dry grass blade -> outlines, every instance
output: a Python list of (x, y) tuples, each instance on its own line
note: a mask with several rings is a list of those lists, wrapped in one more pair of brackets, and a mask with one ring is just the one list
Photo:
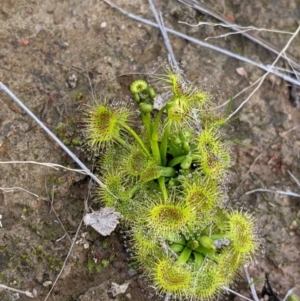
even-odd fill
[(300, 183), (298, 179), (289, 171), (288, 172), (289, 174), (293, 179), (300, 188)]
[(249, 275), (247, 266), (244, 265), (244, 270), (248, 283), (250, 287), (251, 293), (255, 301), (259, 301), (260, 300), (257, 295), (256, 290), (254, 285), (253, 280)]
[[(280, 51), (274, 46), (266, 41), (251, 34), (246, 32), (240, 32), (239, 26), (230, 22), (220, 14), (214, 12), (202, 4), (196, 3), (195, 1), (189, 0), (176, 0), (195, 9), (203, 13), (211, 16), (227, 25), (229, 25), (231, 29), (240, 33), (244, 36), (248, 38), (252, 41), (260, 45), (261, 46), (277, 55), (279, 55)], [(299, 69), (300, 69), (300, 64), (296, 61), (298, 60), (290, 55), (289, 55), (282, 59), (285, 59), (295, 67)]]
[[(223, 287), (224, 290), (228, 292), (232, 293), (237, 296), (248, 301), (253, 301), (252, 299), (248, 298), (247, 297), (242, 295), (231, 289), (227, 287)], [(256, 299), (255, 301), (257, 301)]]
[(65, 233), (64, 237), (65, 236), (67, 236), (67, 237), (72, 244), (72, 241), (68, 233), (55, 209), (53, 204), (54, 202), (54, 185), (52, 188), (51, 198), (50, 199), (50, 194), (49, 196), (47, 185), (45, 184), (46, 193), (47, 193), (49, 201), (50, 201), (50, 205), (51, 209), (50, 210), (50, 214), (52, 211), (55, 215), (57, 220), (60, 224)]
[(40, 127), (61, 147), (72, 159), (75, 162), (91, 177), (102, 187), (106, 186), (94, 175), (91, 172), (77, 156), (55, 135), (45, 126), (43, 122), (38, 119), (21, 101), (2, 83), (0, 81), (0, 90), (2, 90), (7, 94), (25, 111), (33, 120), (37, 122)]
[[(270, 72), (271, 71), (267, 71), (263, 76), (257, 87), (252, 91), (246, 100), (242, 102), (240, 106), (231, 114), (227, 117), (227, 120), (230, 120), (249, 100), (260, 87), (262, 84), (264, 80)], [(282, 50), (278, 55), (271, 66), (271, 70), (272, 69), (285, 52), (288, 48), (294, 39), (298, 34), (300, 30), (300, 26), (299, 25), (297, 29), (294, 33), (285, 46)]]
[(169, 54), (173, 65), (176, 69), (177, 70), (179, 70), (179, 68), (173, 52), (172, 47), (169, 40), (167, 33), (165, 29), (163, 19), (161, 13), (160, 13), (159, 17), (158, 14), (152, 0), (148, 0), (149, 4), (154, 16), (156, 21), (158, 25), (165, 43), (165, 45)]
[(266, 192), (279, 194), (291, 196), (296, 197), (300, 197), (300, 194), (295, 193), (290, 191), (284, 191), (278, 190), (272, 191), (274, 190), (259, 188), (261, 189), (256, 189), (249, 191), (244, 194), (248, 195), (256, 192)]
[(19, 190), (24, 191), (38, 198), (39, 197), (38, 195), (27, 190), (21, 187), (0, 187), (0, 191), (1, 190), (7, 193), (11, 192), (15, 192), (15, 190)]
[(72, 252), (73, 248), (76, 243), (77, 238), (83, 222), (83, 219), (82, 219), (78, 227), (74, 238), (73, 238), (71, 246), (67, 255), (64, 261), (63, 265), (52, 286), (44, 300), (45, 301), (49, 298), (55, 286), (61, 275), (62, 274), (66, 264)]
[(46, 162), (28, 161), (0, 161), (0, 164), (32, 164), (39, 165), (52, 168), (56, 170), (63, 169), (79, 173), (90, 176), (93, 178), (95, 178), (95, 180), (98, 184), (102, 183), (99, 179), (88, 170), (76, 169), (69, 168), (55, 163)]
[(28, 297), (33, 298), (35, 298), (37, 295), (35, 290), (33, 290), (33, 292), (28, 291), (24, 291), (17, 289), (1, 284), (0, 283), (0, 288), (6, 289), (17, 293), (20, 294), (24, 294)]
[(192, 24), (185, 22), (179, 21), (180, 24), (185, 24), (190, 26), (195, 27), (202, 25), (206, 25), (213, 26), (213, 27), (220, 26), (225, 28), (229, 28), (234, 27), (239, 29), (239, 31), (226, 33), (218, 36), (210, 37), (205, 38), (205, 40), (222, 38), (227, 37), (231, 35), (241, 34), (250, 31), (254, 31), (263, 32), (261, 31), (269, 32), (292, 35), (294, 33), (285, 31), (278, 30), (274, 30), (263, 28), (259, 28), (252, 26), (247, 26), (232, 25), (228, 25), (220, 23), (204, 22), (200, 22), (197, 24)]
[[(260, 64), (240, 55), (234, 53), (224, 49), (199, 40), (191, 37), (175, 30), (165, 27), (166, 32), (170, 33), (189, 41), (203, 47), (211, 49), (228, 56), (244, 62), (248, 63), (261, 69), (269, 73), (272, 73), (290, 83), (300, 86), (300, 81), (279, 72), (276, 69), (268, 67), (262, 64)], [(158, 24), (151, 21), (135, 15), (127, 12), (127, 11), (114, 4), (108, 0), (102, 0), (106, 3), (112, 7), (118, 10), (123, 14), (130, 18), (143, 23), (154, 27), (159, 28)]]

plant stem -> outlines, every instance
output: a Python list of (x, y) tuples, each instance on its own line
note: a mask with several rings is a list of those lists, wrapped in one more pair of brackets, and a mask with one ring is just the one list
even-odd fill
[(186, 157), (186, 155), (184, 155), (182, 156), (176, 157), (171, 160), (168, 164), (168, 167), (172, 167), (176, 166), (176, 165), (181, 163)]
[(129, 189), (124, 192), (125, 197), (132, 198), (138, 190), (139, 188), (140, 190), (141, 185), (137, 184), (139, 185), (136, 185), (133, 187)]
[(161, 161), (162, 166), (166, 166), (167, 160), (166, 156), (167, 154), (168, 141), (170, 133), (170, 123), (167, 123), (166, 126), (161, 143), (160, 147), (160, 151)]
[(131, 134), (137, 142), (142, 148), (146, 153), (146, 154), (150, 156), (150, 154), (148, 150), (140, 138), (133, 129), (129, 126), (125, 124), (123, 126), (125, 130)]
[(114, 139), (123, 147), (127, 149), (128, 149), (128, 144), (125, 140), (120, 137), (115, 137)]
[(202, 254), (195, 252), (193, 252), (193, 253), (195, 260), (195, 269), (198, 270), (199, 270), (199, 269), (202, 265), (204, 260), (204, 256)]
[(146, 128), (148, 134), (149, 140), (151, 140), (153, 128), (152, 130), (151, 116), (150, 113), (141, 113), (141, 115), (142, 121)]
[(158, 180), (159, 186), (163, 196), (164, 201), (166, 201), (168, 199), (168, 195), (165, 183), (165, 177), (162, 177), (158, 178)]
[(158, 141), (158, 132), (160, 120), (163, 113), (165, 109), (165, 106), (161, 108), (157, 114), (155, 118), (155, 119), (153, 127), (152, 138), (150, 140)]
[(181, 264), (182, 264), (182, 265), (186, 263), (190, 256), (192, 251), (189, 247), (185, 247), (183, 251), (181, 253), (176, 262), (176, 263)]
[(165, 108), (166, 107), (164, 107), (160, 109), (155, 118), (155, 120), (152, 129), (152, 134), (149, 138), (153, 155), (158, 165), (162, 165), (162, 159), (158, 143), (159, 138), (158, 136), (160, 120)]
[(160, 165), (161, 165), (161, 161), (160, 152), (159, 148), (158, 141), (153, 141), (155, 140), (150, 139), (150, 143), (153, 157), (155, 158), (157, 164)]
[(171, 178), (176, 176), (176, 172), (174, 168), (170, 167), (165, 167), (161, 166), (160, 169), (161, 169), (160, 174), (163, 177), (169, 177)]

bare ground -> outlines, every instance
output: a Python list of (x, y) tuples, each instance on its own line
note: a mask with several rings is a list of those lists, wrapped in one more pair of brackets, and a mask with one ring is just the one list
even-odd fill
[[(159, 63), (158, 57), (166, 58), (167, 54), (159, 31), (130, 19), (101, 1), (91, 0), (81, 1), (77, 0), (67, 1), (50, 0), (41, 2), (1, 0), (0, 7), (0, 81), (6, 85), (54, 132), (88, 165), (92, 166), (89, 156), (78, 147), (80, 136), (80, 108), (88, 102), (90, 86), (86, 74), (90, 77), (97, 94), (110, 94), (121, 100), (127, 93), (128, 83), (135, 77), (132, 73), (152, 72)], [(247, 191), (257, 188), (293, 191), (300, 194), (300, 188), (290, 176), (288, 170), (300, 180), (300, 112), (291, 105), (288, 85), (274, 76), (268, 76), (262, 86), (238, 114), (238, 118), (227, 128), (227, 137), (240, 143), (232, 145), (235, 165), (231, 168), (229, 194), (232, 205), (238, 208), (248, 208), (255, 216), (264, 242), (256, 263), (249, 271), (255, 280), (263, 280), (266, 272), (270, 273), (271, 284), (281, 297), (293, 286), (300, 296), (300, 240), (299, 236), (300, 210), (299, 198), (261, 192), (245, 195)], [(89, 187), (89, 178), (67, 171), (59, 171), (30, 164), (1, 165), (0, 188), (21, 187), (35, 193), (37, 197), (24, 191), (0, 192), (0, 211), (2, 227), (0, 231), (0, 283), (24, 290), (37, 289), (37, 300), (44, 300), (66, 257), (71, 243), (58, 220), (58, 215), (70, 238), (74, 237), (82, 216)], [(128, 291), (114, 300), (161, 300), (137, 270), (130, 258), (122, 228), (106, 239), (83, 225), (67, 266), (48, 300), (109, 300), (113, 297), (107, 291), (113, 281), (119, 284), (130, 281)], [(247, 87), (264, 73), (259, 69), (208, 49), (199, 47), (179, 38), (170, 36), (175, 55), (180, 62), (188, 79), (207, 85), (220, 103)], [(0, 130), (0, 161), (13, 160), (51, 162), (77, 168), (71, 160), (8, 96), (1, 92)], [(299, 1), (262, 1), (248, 2), (236, 0), (228, 4), (223, 1), (205, 1), (209, 7), (239, 24), (284, 30), (295, 32), (300, 15)], [(165, 25), (202, 39), (228, 32), (218, 27), (188, 27), (176, 21), (180, 20), (193, 22), (214, 20), (181, 5), (174, 0), (154, 2), (164, 15)], [(238, 35), (208, 41), (214, 44), (266, 64), (271, 64), (275, 58), (274, 54)], [(114, 2), (133, 13), (153, 19), (147, 1), (141, 0), (128, 1), (120, 0)], [(291, 36), (282, 34), (260, 33), (262, 37), (282, 49)], [(300, 41), (297, 36), (288, 51), (299, 59)], [(0, 300), (16, 300), (12, 292), (1, 290)], [(235, 289), (249, 296), (245, 281), (241, 280)], [(246, 98), (248, 92), (234, 101), (233, 110)], [(235, 70), (242, 66), (248, 75), (242, 76)], [(95, 209), (98, 205), (95, 200), (89, 204)], [(78, 78), (73, 89), (71, 79)], [(22, 294), (19, 300), (28, 300)], [(279, 66), (288, 67), (280, 61)], [(83, 248), (86, 242), (90, 248)], [(263, 286), (259, 283), (258, 290)]]

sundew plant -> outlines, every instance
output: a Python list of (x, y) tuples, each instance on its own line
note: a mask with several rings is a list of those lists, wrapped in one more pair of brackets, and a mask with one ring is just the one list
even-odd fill
[[(85, 111), (85, 131), (86, 143), (91, 149), (101, 153), (100, 164), (102, 179), (107, 188), (100, 187), (98, 191), (99, 200), (108, 207), (114, 207), (122, 216), (123, 222), (129, 227), (134, 255), (135, 259), (160, 293), (169, 295), (176, 299), (189, 298), (193, 300), (213, 299), (224, 287), (231, 284), (235, 278), (241, 265), (249, 261), (258, 247), (255, 223), (251, 215), (240, 210), (235, 210), (225, 207), (227, 171), (231, 164), (231, 157), (228, 143), (222, 138), (221, 129), (226, 122), (226, 116), (222, 116), (216, 109), (210, 95), (187, 80), (181, 71), (177, 71), (166, 65), (164, 74), (155, 76), (152, 84), (142, 79), (134, 80), (129, 87), (133, 100), (139, 108), (139, 114), (127, 106), (121, 107), (109, 99), (98, 100)], [(141, 121), (137, 125), (138, 115)]]

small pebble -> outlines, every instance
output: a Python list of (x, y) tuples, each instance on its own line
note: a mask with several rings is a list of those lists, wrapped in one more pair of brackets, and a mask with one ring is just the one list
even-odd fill
[(24, 38), (22, 38), (21, 41), (22, 45), (27, 46), (29, 44), (29, 40)]
[(106, 22), (102, 22), (100, 26), (101, 28), (105, 28), (107, 25), (107, 23)]
[(297, 221), (295, 220), (293, 220), (290, 226), (289, 225), (290, 230), (297, 230), (298, 226)]
[(52, 281), (45, 281), (43, 284), (44, 287), (47, 287), (52, 285)]
[(264, 301), (268, 301), (269, 300), (269, 296), (268, 295), (264, 295), (264, 299), (263, 297)]

